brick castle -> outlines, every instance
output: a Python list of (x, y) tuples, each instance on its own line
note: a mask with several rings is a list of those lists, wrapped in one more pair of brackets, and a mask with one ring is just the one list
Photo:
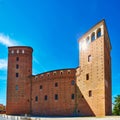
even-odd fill
[(111, 48), (110, 40), (105, 22), (105, 20), (102, 20), (94, 26), (79, 39), (79, 67), (71, 69), (64, 69), (51, 71), (43, 73), (36, 75), (32, 75), (32, 54), (33, 50), (31, 47), (23, 46), (14, 46), (8, 48), (8, 68), (7, 89), (7, 105), (6, 110), (7, 114), (15, 115), (26, 114), (36, 115), (43, 116), (102, 116), (111, 115), (112, 108), (111, 95), (111, 58), (110, 54)]

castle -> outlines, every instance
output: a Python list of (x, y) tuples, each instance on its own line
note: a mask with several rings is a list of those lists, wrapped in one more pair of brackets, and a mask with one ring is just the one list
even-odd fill
[(7, 114), (16, 115), (27, 114), (43, 116), (102, 116), (111, 115), (112, 108), (111, 95), (111, 55), (110, 57), (111, 46), (109, 37), (106, 25), (105, 20), (102, 20), (94, 26), (79, 39), (79, 67), (71, 69), (64, 69), (51, 71), (43, 73), (36, 75), (32, 75), (32, 54), (33, 50), (31, 47), (23, 46), (14, 46), (8, 48), (8, 68), (7, 89), (7, 105), (6, 110)]

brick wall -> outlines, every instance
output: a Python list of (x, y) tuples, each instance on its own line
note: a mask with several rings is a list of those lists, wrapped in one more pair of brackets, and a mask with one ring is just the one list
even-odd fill
[[(32, 81), (32, 113), (38, 115), (52, 116), (52, 115), (56, 116), (60, 115), (65, 116), (71, 115), (70, 116), (74, 114), (75, 104), (75, 69), (70, 69), (68, 70), (61, 70), (53, 71), (45, 73), (35, 76), (33, 80)], [(55, 95), (58, 95), (58, 99), (56, 98), (58, 100), (55, 100)], [(35, 100), (35, 97), (38, 96), (38, 101)], [(47, 96), (47, 98), (44, 97)], [(72, 96), (73, 98), (73, 99), (71, 98)], [(72, 95), (73, 93), (73, 97)]]

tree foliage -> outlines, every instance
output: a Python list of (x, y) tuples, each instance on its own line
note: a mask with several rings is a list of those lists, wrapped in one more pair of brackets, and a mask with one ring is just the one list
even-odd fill
[(115, 98), (113, 110), (113, 114), (116, 115), (120, 115), (120, 95), (117, 95)]

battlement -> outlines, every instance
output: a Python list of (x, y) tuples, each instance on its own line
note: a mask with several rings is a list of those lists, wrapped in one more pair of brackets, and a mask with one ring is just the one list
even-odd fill
[(20, 54), (18, 55), (22, 54), (26, 54), (34, 52), (32, 51), (34, 50), (30, 47), (26, 46), (11, 46), (13, 47), (8, 47), (9, 56), (10, 55), (17, 55)]

